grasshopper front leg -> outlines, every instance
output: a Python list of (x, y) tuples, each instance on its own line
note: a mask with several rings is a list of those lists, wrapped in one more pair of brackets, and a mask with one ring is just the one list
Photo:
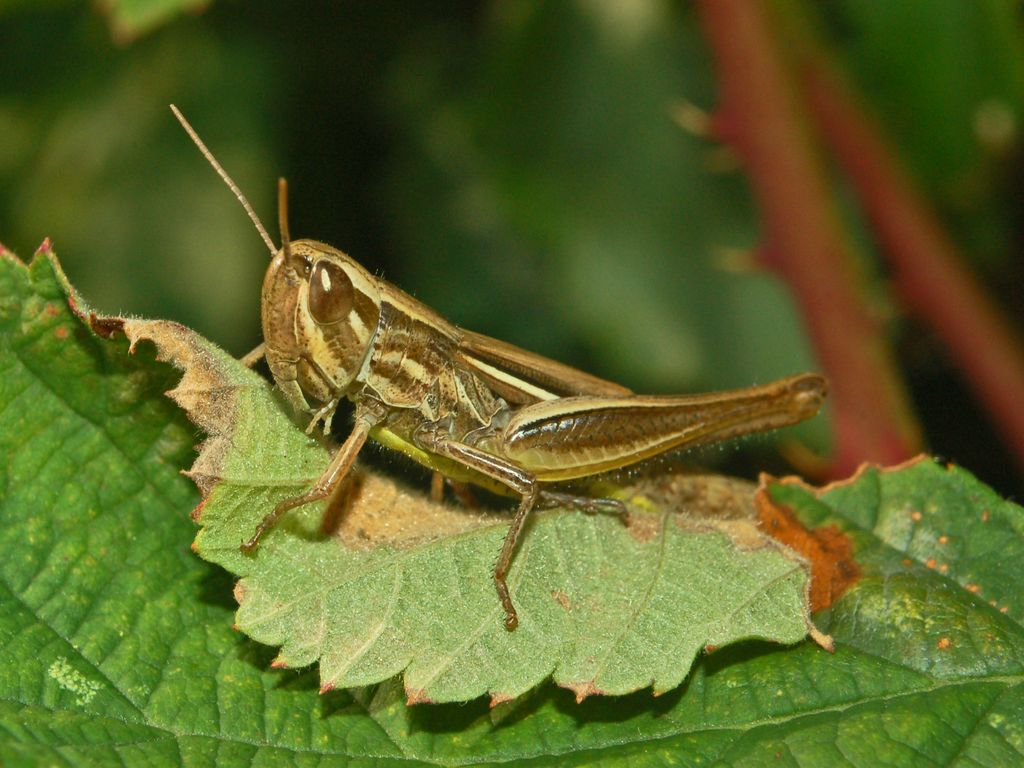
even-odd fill
[(349, 436), (335, 454), (327, 468), (308, 492), (300, 496), (283, 500), (260, 522), (251, 538), (240, 546), (241, 551), (248, 554), (256, 550), (264, 533), (276, 524), (282, 515), (294, 508), (331, 496), (347, 475), (373, 427), (380, 421), (379, 416), (369, 410), (357, 408), (353, 429)]

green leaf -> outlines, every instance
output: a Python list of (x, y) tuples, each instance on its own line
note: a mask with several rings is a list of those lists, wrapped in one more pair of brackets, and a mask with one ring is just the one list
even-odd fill
[(496, 702), (516, 698), (550, 677), (582, 698), (595, 693), (624, 694), (651, 685), (660, 693), (679, 685), (702, 648), (757, 637), (790, 644), (804, 638), (810, 626), (806, 604), (807, 575), (804, 563), (757, 531), (748, 488), (745, 515), (725, 531), (711, 519), (681, 514), (670, 506), (675, 497), (638, 488), (626, 500), (632, 511), (628, 527), (614, 517), (559, 510), (536, 513), (515, 557), (508, 581), (521, 617), (518, 630), (506, 631), (491, 572), (510, 521), (506, 515), (469, 513), (430, 503), (370, 473), (335, 515), (344, 521), (337, 536), (322, 534), (323, 504), (314, 504), (291, 513), (266, 536), (255, 556), (241, 554), (239, 546), (278, 502), (309, 489), (329, 462), (329, 453), (292, 423), (270, 384), (190, 330), (166, 321), (126, 320), (120, 326), (131, 341), (154, 340), (162, 356), (186, 372), (180, 386), (170, 393), (209, 436), (191, 473), (204, 491), (196, 553), (242, 577), (234, 594), (241, 604), (235, 626), (262, 643), (283, 647), (274, 665), (294, 668), (318, 662), (323, 689), (370, 685), (401, 673), (410, 701), (465, 701), (488, 693)]
[[(773, 502), (791, 507), (808, 526), (836, 525), (852, 538), (862, 574), (857, 586), (834, 606), (830, 620), (819, 617), (833, 634), (839, 653), (853, 671), (869, 665), (887, 669), (891, 684), (901, 693), (890, 700), (865, 700), (842, 719), (852, 735), (865, 739), (856, 749), (878, 754), (898, 743), (903, 753), (895, 764), (1013, 765), (1024, 758), (1024, 575), (1019, 566), (1024, 560), (1024, 509), (1000, 498), (962, 469), (921, 460), (893, 470), (866, 469), (852, 480), (817, 494), (795, 483), (776, 486), (770, 491)], [(885, 735), (876, 731), (885, 721)]]
[(269, 761), (317, 749), (323, 755), (351, 750), (383, 756), (401, 754), (371, 721), (352, 727), (349, 698), (340, 696), (319, 703), (311, 679), (266, 671), (269, 656), (231, 629), (230, 582), (187, 550), (194, 528), (186, 514), (199, 497), (180, 469), (191, 460), (194, 430), (164, 393), (179, 376), (169, 367), (155, 363), (145, 348), (134, 359), (125, 355), (126, 345), (97, 340), (68, 309), (68, 287), (54, 259), (42, 253), (27, 268), (7, 252), (0, 254), (0, 452), (5, 458), (0, 479), (0, 713), (0, 763), (7, 765), (66, 764), (208, 765), (249, 763), (265, 743)]
[(624, 697), (592, 697), (577, 705), (571, 692), (548, 686), (489, 711), (486, 699), (463, 705), (409, 706), (398, 682), (318, 696), (315, 673), (267, 669), (274, 654), (231, 629), (230, 578), (186, 550), (194, 528), (185, 515), (198, 496), (178, 470), (190, 461), (194, 432), (164, 394), (179, 375), (153, 360), (145, 343), (129, 358), (124, 342), (100, 342), (86, 331), (65, 305), (65, 285), (54, 260), (39, 257), (27, 268), (7, 254), (0, 261), (0, 544), (0, 762), (6, 765), (455, 765), (497, 765), (525, 759), (536, 765), (907, 765), (1015, 765), (1024, 760), (1024, 642), (1021, 572), (1024, 510), (1000, 499), (964, 471), (924, 462), (893, 470), (867, 470), (849, 483), (819, 493), (792, 483), (770, 487), (773, 503), (787, 505), (808, 525), (833, 525), (853, 539), (862, 579), (828, 611), (815, 617), (837, 637), (834, 655), (805, 642), (788, 648), (759, 642), (734, 645), (700, 657), (684, 685), (653, 699), (647, 690)]
[[(810, 492), (788, 484), (773, 491), (773, 500), (798, 507), (808, 525), (840, 524), (854, 540), (858, 560), (864, 571), (852, 601), (830, 624), (837, 639), (898, 664), (944, 680), (991, 674), (1020, 675), (1024, 648), (1020, 622), (1024, 615), (1024, 574), (1018, 566), (1024, 562), (1024, 514), (1019, 506), (1004, 501), (961, 469), (944, 469), (931, 461), (921, 461), (899, 471), (867, 470), (853, 482), (835, 486), (813, 502)], [(863, 626), (875, 627), (865, 636)]]

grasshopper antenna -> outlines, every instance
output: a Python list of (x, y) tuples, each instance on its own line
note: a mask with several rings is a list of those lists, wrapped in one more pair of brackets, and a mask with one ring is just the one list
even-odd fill
[(235, 183), (215, 158), (194, 129), (175, 105), (171, 104), (170, 108), (177, 119), (203, 155), (234, 194), (255, 226), (260, 236), (267, 246), (273, 258), (277, 253), (277, 249), (250, 203)]
[(287, 183), (285, 178), (280, 177), (278, 181), (278, 207), (279, 229), (286, 262), (292, 262), (293, 258), (290, 246), (290, 234), (288, 224)]

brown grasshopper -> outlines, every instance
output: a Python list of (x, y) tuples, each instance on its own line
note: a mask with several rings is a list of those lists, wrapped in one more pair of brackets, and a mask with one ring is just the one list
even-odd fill
[(826, 380), (817, 374), (801, 374), (764, 385), (717, 393), (675, 396), (639, 396), (628, 389), (500, 341), (458, 327), (395, 286), (375, 276), (343, 252), (315, 240), (289, 240), (285, 181), (279, 180), (280, 249), (275, 246), (253, 209), (180, 112), (171, 108), (197, 146), (242, 204), (272, 254), (262, 287), (261, 310), (264, 343), (242, 360), (251, 365), (265, 357), (274, 380), (296, 412), (312, 414), (307, 433), (321, 424), (326, 435), (339, 402), (346, 397), (354, 404), (354, 427), (321, 476), (305, 494), (282, 501), (261, 522), (241, 550), (254, 552), (264, 534), (289, 510), (331, 496), (346, 477), (368, 436), (451, 479), (519, 496), (519, 502), (492, 573), (509, 631), (519, 624), (506, 579), (525, 522), (534, 507), (568, 506), (586, 511), (625, 511), (618, 500), (581, 497), (549, 490), (547, 485), (617, 469), (678, 448), (696, 446), (799, 422), (817, 413), (827, 392)]

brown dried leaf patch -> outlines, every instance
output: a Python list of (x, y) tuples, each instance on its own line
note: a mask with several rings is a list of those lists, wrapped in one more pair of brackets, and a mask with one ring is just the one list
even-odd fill
[[(673, 473), (643, 479), (637, 486), (631, 501), (640, 506), (673, 512), (675, 524), (681, 529), (702, 531), (715, 530), (728, 536), (735, 546), (750, 551), (778, 545), (758, 527), (754, 498), (756, 486), (749, 481), (720, 475), (681, 473)], [(660, 515), (631, 512), (629, 522), (631, 533), (641, 541), (651, 540), (660, 530)]]
[(122, 333), (129, 341), (129, 351), (133, 354), (139, 342), (148, 341), (155, 345), (158, 360), (169, 363), (183, 372), (177, 387), (167, 393), (188, 415), (191, 421), (206, 433), (207, 437), (199, 448), (197, 460), (186, 474), (196, 483), (204, 499), (208, 496), (219, 477), (234, 428), (239, 386), (226, 379), (210, 345), (204, 344), (200, 336), (181, 324), (171, 321), (98, 316), (90, 312), (87, 319), (94, 332), (106, 338)]
[(361, 470), (351, 478), (344, 489), (332, 502), (325, 517), (324, 530), (333, 531), (345, 546), (354, 549), (368, 550), (381, 546), (408, 548), (431, 540), (460, 534), (487, 525), (507, 525), (508, 521), (504, 514), (490, 512), (483, 514), (433, 501), (423, 492), (408, 488), (386, 476)]
[(681, 473), (676, 472), (643, 478), (635, 486), (633, 501), (642, 496), (646, 499), (646, 503), (655, 508), (680, 513), (680, 519), (699, 520), (752, 520), (756, 517), (753, 505), (753, 495), (757, 487), (749, 481), (720, 475)]
[(829, 607), (860, 578), (861, 572), (859, 565), (855, 562), (852, 541), (838, 526), (828, 525), (813, 529), (806, 528), (788, 506), (774, 501), (767, 490), (768, 477), (764, 476), (754, 498), (760, 528), (765, 533), (801, 555), (810, 565), (811, 576), (809, 597), (811, 612)]
[(662, 532), (662, 515), (645, 512), (629, 512), (626, 519), (627, 531), (635, 540), (641, 543), (646, 543), (653, 540)]

